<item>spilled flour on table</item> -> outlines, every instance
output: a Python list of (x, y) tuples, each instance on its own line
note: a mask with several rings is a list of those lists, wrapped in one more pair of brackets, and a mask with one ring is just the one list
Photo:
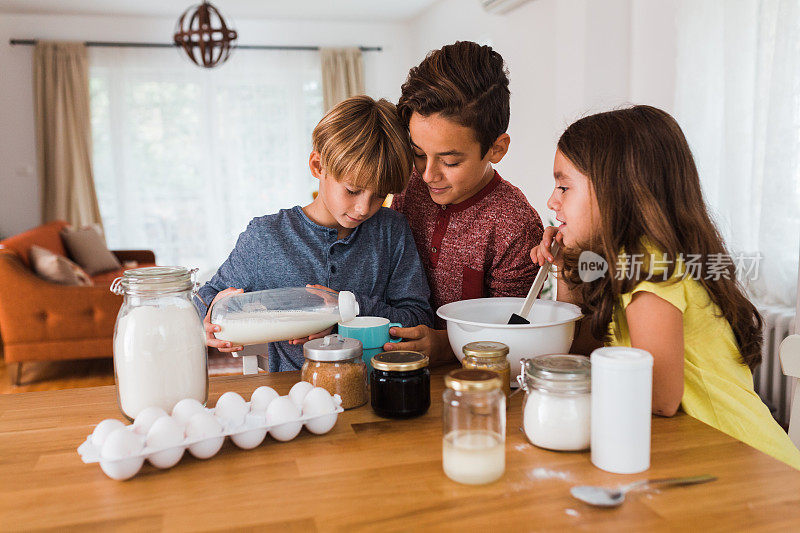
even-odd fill
[(524, 444), (518, 444), (514, 446), (514, 449), (517, 451), (524, 451), (528, 449), (529, 447), (528, 445)]
[(531, 479), (539, 480), (552, 479), (558, 479), (564, 481), (572, 481), (572, 477), (570, 473), (540, 467), (531, 470), (527, 472), (527, 476)]
[(569, 509), (565, 509), (565, 513), (570, 516), (575, 517), (576, 517), (580, 516), (579, 512), (574, 509), (568, 508)]

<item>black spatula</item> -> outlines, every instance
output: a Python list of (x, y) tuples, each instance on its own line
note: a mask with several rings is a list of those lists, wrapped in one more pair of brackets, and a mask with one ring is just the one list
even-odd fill
[[(519, 314), (513, 313), (508, 322), (509, 325), (531, 324), (527, 318), (534, 302), (537, 298), (547, 278), (551, 264), (550, 262), (546, 262), (545, 265), (541, 266), (527, 295)], [(555, 257), (559, 250), (559, 244), (554, 240), (550, 249), (552, 256)]]

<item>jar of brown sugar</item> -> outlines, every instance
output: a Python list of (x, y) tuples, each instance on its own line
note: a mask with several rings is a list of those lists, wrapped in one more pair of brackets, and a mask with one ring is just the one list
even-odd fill
[(337, 394), (342, 398), (342, 408), (347, 409), (358, 407), (365, 404), (367, 400), (366, 377), (366, 366), (362, 359), (362, 345), (360, 341), (335, 334), (319, 339), (310, 340), (303, 345), (305, 361), (301, 371), (301, 380), (325, 389), (332, 395)]
[(500, 342), (488, 341), (479, 341), (466, 344), (462, 349), (464, 356), (462, 363), (463, 368), (468, 369), (477, 369), (488, 370), (496, 373), (501, 377), (502, 383), (501, 388), (505, 393), (507, 397), (510, 395), (510, 364), (507, 358), (509, 351), (508, 346)]

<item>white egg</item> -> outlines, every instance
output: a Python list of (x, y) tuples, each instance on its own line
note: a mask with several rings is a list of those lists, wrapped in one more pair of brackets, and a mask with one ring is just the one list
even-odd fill
[(336, 407), (334, 400), (326, 389), (316, 387), (309, 392), (304, 399), (302, 411), (304, 416), (309, 416), (313, 417), (305, 422), (306, 428), (313, 433), (318, 434), (324, 434), (331, 430), (335, 423), (337, 418)]
[(189, 446), (189, 450), (191, 454), (199, 459), (206, 459), (211, 457), (217, 453), (221, 447), (225, 437), (223, 431), (223, 426), (215, 416), (208, 412), (202, 412), (194, 415), (190, 418), (186, 428), (186, 434), (187, 440), (192, 441), (196, 440), (199, 441)]
[(262, 413), (266, 410), (268, 406), (275, 398), (279, 397), (278, 393), (270, 387), (266, 386), (261, 386), (254, 390), (251, 396), (250, 407), (251, 412), (258, 413)]
[(219, 420), (212, 414), (208, 412), (200, 412), (192, 416), (187, 423), (185, 433), (188, 440), (198, 440), (217, 436), (223, 433), (223, 427)]
[(147, 435), (156, 420), (160, 418), (168, 415), (164, 409), (156, 406), (152, 406), (144, 409), (137, 415), (133, 425), (136, 432), (140, 434)]
[(117, 429), (126, 427), (124, 423), (116, 419), (106, 419), (97, 424), (91, 436), (91, 443), (98, 448), (101, 448), (110, 434)]
[(336, 405), (333, 398), (326, 389), (319, 387), (315, 387), (306, 395), (302, 405), (302, 411), (304, 416), (306, 415), (313, 416), (321, 414), (327, 414), (336, 410)]
[(184, 438), (184, 426), (180, 424), (172, 417), (166, 416), (155, 421), (147, 435), (146, 442), (148, 447), (157, 449), (177, 446), (183, 442)]
[(198, 413), (205, 412), (205, 409), (199, 401), (191, 398), (187, 398), (179, 401), (172, 410), (172, 415), (178, 423), (186, 425), (192, 416)]
[(146, 442), (148, 448), (163, 449), (162, 451), (151, 454), (147, 457), (150, 463), (159, 468), (170, 468), (176, 464), (181, 458), (184, 452), (183, 442), (184, 440), (184, 426), (179, 423), (169, 416), (165, 416), (158, 419), (154, 422), (147, 435)]
[(140, 453), (144, 447), (144, 438), (141, 436), (123, 427), (114, 430), (109, 434), (104, 443), (101, 450), (101, 458), (110, 460), (123, 459)]
[(299, 406), (302, 406), (305, 396), (315, 387), (310, 383), (303, 381), (297, 383), (290, 389), (289, 396), (294, 403)]
[(259, 428), (247, 431), (231, 435), (232, 441), (240, 448), (248, 450), (256, 447), (262, 443), (266, 436), (267, 432), (267, 428)]
[(234, 392), (225, 392), (218, 400), (215, 407), (214, 413), (217, 417), (227, 421), (234, 427), (236, 427), (244, 423), (245, 417), (249, 410), (245, 400), (238, 394)]
[(144, 461), (144, 456), (139, 455), (144, 447), (144, 437), (122, 426), (109, 434), (102, 448), (100, 465), (105, 474), (116, 480), (124, 480), (134, 476), (140, 469)]
[(281, 396), (271, 402), (266, 411), (266, 418), (267, 424), (271, 426), (269, 432), (276, 440), (283, 441), (287, 441), (292, 439), (298, 434), (302, 427), (302, 423), (298, 420), (301, 415), (301, 408), (293, 402), (289, 396)]

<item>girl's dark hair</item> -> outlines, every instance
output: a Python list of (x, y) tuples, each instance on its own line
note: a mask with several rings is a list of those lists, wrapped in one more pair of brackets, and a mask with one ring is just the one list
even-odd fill
[(669, 276), (673, 275), (675, 262), (680, 256), (699, 255), (701, 263), (692, 274), (705, 289), (733, 330), (743, 361), (752, 371), (761, 361), (762, 318), (737, 281), (733, 261), (714, 264), (715, 276), (709, 276), (709, 258), (729, 257), (721, 237), (706, 208), (695, 163), (684, 134), (675, 120), (667, 112), (649, 106), (633, 107), (587, 116), (570, 125), (559, 139), (558, 150), (590, 180), (599, 205), (601, 222), (596, 239), (581, 246), (602, 255), (609, 264), (609, 274), (591, 283), (581, 283), (578, 273), (576, 252), (565, 254), (565, 280), (577, 290), (585, 312), (591, 315), (590, 325), (595, 338), (606, 338), (614, 309), (621, 295), (629, 292), (649, 274), (643, 269), (638, 275), (631, 261), (619, 260), (623, 249), (629, 259), (636, 253), (648, 258), (645, 241), (666, 255)]
[(508, 74), (501, 55), (488, 46), (482, 46), (470, 41), (459, 41), (429, 53), (419, 66), (411, 68), (402, 89), (397, 108), (402, 122), (407, 129), (412, 114), (416, 112), (424, 116), (439, 113), (451, 120), (474, 131), (481, 148), (481, 157), (484, 157), (497, 138), (508, 129), (510, 114), (510, 96)]

